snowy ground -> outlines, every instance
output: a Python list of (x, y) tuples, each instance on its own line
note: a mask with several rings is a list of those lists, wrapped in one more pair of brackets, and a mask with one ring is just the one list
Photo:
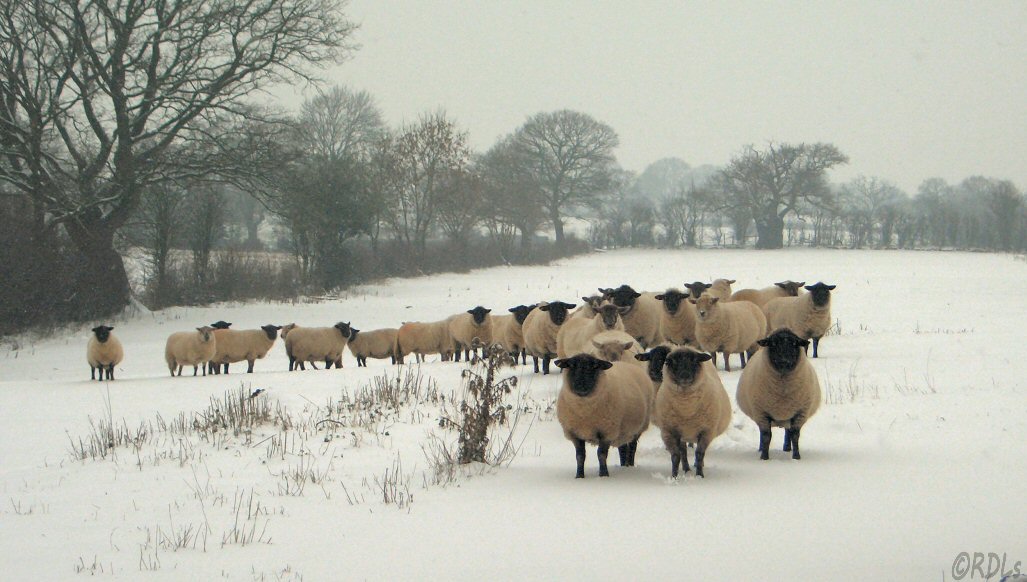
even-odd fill
[[(960, 552), (1005, 555), (1005, 569), (1027, 571), (1027, 360), (1020, 350), (1027, 318), (1027, 263), (1019, 256), (945, 252), (751, 251), (709, 250), (603, 252), (541, 268), (503, 268), (370, 285), (333, 302), (230, 305), (204, 309), (171, 309), (113, 323), (127, 353), (113, 383), (90, 382), (84, 356), (88, 329), (47, 340), (20, 340), (0, 353), (0, 443), (0, 570), (6, 580), (69, 579), (85, 573), (124, 578), (266, 580), (383, 579), (636, 579), (674, 576), (695, 579), (984, 579), (961, 564)], [(344, 370), (289, 373), (280, 341), (252, 375), (169, 378), (163, 360), (165, 336), (222, 318), (243, 329), (271, 322), (327, 326), (341, 319), (365, 330), (442, 317), (482, 304), (495, 310), (539, 300), (577, 301), (597, 288), (627, 283), (652, 291), (717, 277), (736, 278), (736, 288), (762, 286), (787, 278), (836, 284), (833, 311), (840, 333), (824, 340), (816, 363), (826, 403), (803, 431), (803, 460), (789, 460), (777, 431), (770, 462), (758, 461), (756, 427), (737, 411), (730, 431), (714, 442), (707, 456), (706, 479), (669, 479), (669, 459), (654, 428), (643, 436), (636, 468), (611, 467), (612, 478), (599, 480), (591, 447), (584, 480), (574, 480), (574, 453), (548, 406), (555, 399), (560, 377), (535, 375), (521, 367), (517, 394), (523, 412), (513, 435), (520, 449), (510, 465), (489, 471), (476, 467), (447, 484), (436, 484), (424, 450), (434, 433), (451, 442), (456, 434), (438, 427), (440, 407), (429, 402), (364, 413), (360, 427), (320, 424), (327, 407), (394, 369), (379, 360), (360, 370), (348, 353)], [(266, 390), (266, 402), (299, 424), (287, 431), (269, 423), (241, 436), (156, 433), (136, 446), (119, 446), (105, 459), (74, 460), (71, 442), (91, 435), (90, 423), (108, 418), (131, 429), (189, 416), (239, 388)], [(419, 370), (445, 394), (459, 393), (461, 364), (430, 362)], [(719, 372), (733, 400), (739, 372)]]

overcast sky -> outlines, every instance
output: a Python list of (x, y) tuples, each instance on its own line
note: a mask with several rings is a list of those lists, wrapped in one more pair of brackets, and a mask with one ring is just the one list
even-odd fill
[(680, 157), (692, 165), (725, 163), (746, 144), (765, 145), (769, 140), (792, 142), (832, 141), (852, 160), (830, 176), (842, 182), (860, 173), (889, 179), (912, 195), (923, 178), (939, 176), (953, 183), (973, 174), (1012, 179), (1023, 190), (1027, 180), (1027, 2), (898, 3), (894, 2), (624, 2), (352, 0), (347, 15), (361, 26), (355, 37), (361, 47), (347, 63), (329, 71), (331, 81), (373, 93), (390, 126), (415, 121), (421, 113), (442, 108), (469, 134), (472, 147), (482, 152), (537, 112), (567, 108), (585, 112), (612, 126), (621, 137), (617, 155), (622, 167), (636, 171), (663, 157)]

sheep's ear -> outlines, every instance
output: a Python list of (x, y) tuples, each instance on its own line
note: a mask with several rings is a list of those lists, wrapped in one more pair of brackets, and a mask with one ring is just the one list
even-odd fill
[(90, 330), (95, 333), (100, 330), (102, 326), (97, 326), (93, 328)]
[(712, 359), (712, 357), (710, 354), (703, 352), (696, 354), (696, 360), (700, 362), (708, 361)]
[(799, 347), (805, 348), (809, 346), (810, 342), (809, 340), (801, 339), (800, 339), (799, 343), (798, 341)]
[(611, 368), (613, 364), (605, 360), (597, 359), (596, 362), (596, 368), (602, 370), (607, 370)]
[(618, 312), (623, 315), (624, 314), (628, 313), (630, 311), (630, 307), (618, 307)]
[(466, 313), (474, 315), (472, 314), (474, 314), (474, 310), (467, 310)]
[(805, 282), (800, 282), (795, 285), (798, 287), (803, 287), (805, 284)]
[(575, 304), (563, 303), (561, 304), (568, 310), (572, 309), (576, 306)]
[(516, 312), (518, 308), (516, 307), (512, 308), (508, 308), (508, 312), (513, 313), (515, 313)]
[(641, 296), (641, 293), (636, 292), (631, 295), (635, 298), (637, 298)]
[(688, 298), (688, 302), (692, 304), (697, 304), (697, 300), (694, 298)]
[(549, 305), (548, 304), (546, 305), (540, 306), (537, 308), (541, 311), (549, 311)]
[(720, 298), (718, 297), (712, 297), (711, 300), (712, 303), (718, 303)]
[(645, 353), (635, 354), (635, 359), (641, 361), (650, 361), (651, 359), (651, 353), (649, 352), (643, 352)]
[(282, 326), (276, 326), (278, 325), (274, 326), (276, 330), (280, 330), (284, 327)]
[(195, 329), (198, 331), (203, 332), (204, 330), (204, 328), (202, 327), (196, 327)]
[(728, 284), (732, 284), (736, 283), (736, 280), (732, 279), (729, 279), (727, 280)]
[(597, 349), (601, 349), (602, 348), (602, 344), (592, 339), (591, 342), (592, 346)]
[(628, 350), (634, 345), (634, 341), (629, 341), (631, 342), (624, 342), (622, 345), (623, 350)]
[(827, 288), (829, 290), (834, 290), (836, 287), (836, 285), (828, 285)]
[(807, 290), (807, 291), (811, 291), (813, 290), (813, 286), (804, 286), (803, 288)]
[(770, 336), (757, 340), (757, 342), (756, 343), (762, 347), (766, 347), (770, 344), (769, 337)]
[(553, 364), (562, 369), (568, 368), (569, 366), (567, 359), (557, 359), (552, 362)]
[(489, 309), (485, 309), (484, 312), (486, 313), (490, 313), (491, 311), (490, 307)]
[(654, 297), (657, 300), (662, 301), (664, 300), (666, 296), (663, 294), (659, 294)]

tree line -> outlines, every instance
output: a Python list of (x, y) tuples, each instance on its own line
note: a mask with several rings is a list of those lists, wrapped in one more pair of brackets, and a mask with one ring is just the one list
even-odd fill
[(345, 18), (343, 0), (261, 0), (243, 4), (180, 0), (110, 1), (42, 0), (0, 5), (0, 216), (7, 228), (0, 230), (0, 319), (5, 333), (46, 321), (88, 320), (117, 313), (131, 300), (132, 289), (125, 256), (143, 256), (127, 265), (143, 265), (147, 304), (156, 307), (253, 296), (286, 297), (339, 287), (375, 277), (545, 260), (588, 248), (565, 230), (569, 218), (587, 218), (592, 245), (745, 245), (775, 249), (787, 244), (1024, 249), (1024, 196), (1008, 181), (974, 177), (952, 187), (939, 180), (926, 180), (913, 198), (881, 179), (862, 177), (839, 187), (828, 182), (828, 171), (849, 161), (832, 143), (747, 145), (722, 168), (692, 168), (679, 159), (660, 160), (637, 176), (620, 168), (614, 155), (619, 143), (615, 129), (585, 113), (567, 110), (536, 113), (484, 152), (471, 151), (467, 133), (444, 111), (428, 112), (401, 127), (388, 127), (371, 94), (343, 86), (322, 88), (295, 113), (257, 104), (255, 97), (277, 82), (320, 84), (319, 69), (352, 57), (354, 24)]

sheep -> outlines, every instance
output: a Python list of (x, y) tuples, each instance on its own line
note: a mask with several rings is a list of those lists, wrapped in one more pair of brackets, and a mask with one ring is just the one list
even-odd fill
[(391, 363), (396, 365), (396, 340), (399, 330), (392, 327), (364, 332), (351, 326), (349, 339), (347, 345), (352, 355), (356, 358), (358, 367), (367, 367), (367, 357), (379, 359), (391, 357)]
[(606, 304), (594, 309), (595, 314), (592, 318), (570, 316), (565, 324), (561, 326), (557, 336), (557, 356), (563, 358), (580, 353), (586, 353), (589, 347), (589, 340), (594, 336), (605, 331), (614, 330), (623, 331), (625, 327), (620, 314), (628, 312), (628, 308), (621, 308), (611, 304)]
[(792, 451), (792, 459), (800, 459), (799, 442), (801, 428), (818, 409), (821, 401), (821, 391), (817, 375), (805, 352), (810, 342), (787, 329), (779, 329), (767, 337), (759, 340), (759, 344), (764, 348), (751, 358), (738, 383), (736, 397), (739, 409), (756, 423), (760, 432), (759, 448), (761, 460), (768, 460), (772, 426), (785, 427), (783, 451)]
[(195, 332), (177, 332), (170, 335), (166, 341), (165, 359), (172, 377), (176, 375), (181, 376), (183, 365), (193, 365), (195, 377), (199, 368), (203, 367), (203, 375), (207, 376), (207, 364), (214, 356), (216, 349), (216, 341), (211, 326), (197, 327)]
[(208, 368), (212, 373), (219, 374), (223, 371), (226, 375), (229, 370), (229, 364), (245, 360), (248, 364), (247, 373), (252, 373), (255, 360), (264, 357), (272, 347), (282, 327), (271, 324), (264, 325), (254, 330), (233, 330), (226, 327), (214, 327), (226, 322), (220, 321), (211, 325), (216, 342), (215, 353), (209, 363)]
[(649, 426), (653, 397), (652, 386), (642, 368), (627, 362), (610, 363), (587, 354), (579, 354), (567, 359), (558, 359), (554, 363), (564, 371), (561, 388), (557, 402), (557, 416), (565, 435), (575, 446), (577, 466), (576, 478), (584, 478), (585, 442), (598, 445), (599, 477), (608, 477), (607, 457), (610, 445), (618, 448), (621, 466), (634, 466), (634, 457), (639, 437)]
[(647, 367), (647, 372), (654, 387), (654, 392), (658, 395), (659, 389), (663, 381), (663, 367), (667, 356), (675, 347), (664, 343), (663, 345), (655, 346), (648, 351), (638, 354), (634, 356), (636, 360), (646, 363)]
[(686, 444), (695, 444), (694, 462), (697, 476), (704, 477), (704, 459), (707, 448), (714, 439), (725, 432), (730, 423), (731, 415), (731, 403), (723, 384), (711, 362), (712, 356), (688, 347), (679, 347), (666, 356), (661, 389), (657, 392), (652, 423), (660, 428), (662, 440), (671, 456), (671, 476), (677, 478), (680, 464), (686, 474), (689, 470)]
[(544, 375), (549, 374), (551, 358), (557, 353), (557, 336), (559, 329), (567, 319), (568, 311), (576, 305), (559, 301), (547, 303), (540, 303), (536, 310), (531, 311), (525, 319), (522, 328), (525, 349), (528, 354), (532, 355), (535, 373), (539, 373), (539, 358), (542, 358), (542, 371)]
[(406, 355), (413, 353), (417, 362), (424, 362), (426, 354), (440, 354), (442, 361), (449, 361), (453, 357), (455, 349), (453, 340), (450, 334), (448, 319), (432, 322), (404, 322), (400, 327), (397, 334), (395, 354), (397, 363), (402, 364)]
[(804, 286), (805, 282), (797, 283), (790, 280), (779, 282), (771, 286), (760, 289), (742, 289), (732, 294), (731, 301), (739, 301), (744, 300), (749, 301), (764, 309), (767, 302), (773, 299), (783, 297), (793, 297), (798, 295), (798, 290)]
[(526, 364), (527, 355), (524, 349), (523, 324), (527, 316), (536, 306), (532, 305), (521, 305), (507, 309), (511, 315), (493, 316), (493, 341), (500, 343), (504, 347), (514, 360), (514, 366), (518, 363), (518, 357), (521, 358), (521, 363)]
[(767, 303), (764, 309), (770, 329), (787, 328), (804, 339), (812, 339), (813, 357), (817, 359), (819, 341), (827, 332), (831, 325), (830, 300), (832, 291), (837, 287), (819, 282), (814, 285), (803, 287), (809, 292), (796, 297), (775, 298)]
[(609, 330), (597, 334), (590, 338), (588, 347), (584, 352), (604, 360), (612, 362), (623, 361), (639, 365), (634, 356), (641, 354), (643, 350), (636, 340), (624, 331), (616, 330)]
[(660, 321), (660, 331), (664, 340), (678, 345), (696, 345), (695, 329), (696, 315), (694, 305), (686, 301), (689, 295), (676, 289), (669, 289), (663, 293), (655, 296), (657, 300), (662, 302), (663, 308)]
[(351, 332), (350, 323), (340, 322), (331, 327), (304, 327), (294, 326), (285, 336), (285, 342), (286, 352), (289, 358), (289, 371), (305, 370), (305, 363), (310, 361), (314, 369), (313, 363), (317, 361), (324, 361), (326, 369), (330, 369), (333, 365), (337, 368), (342, 368), (342, 354), (348, 341)]
[(766, 320), (761, 310), (755, 305), (747, 301), (732, 303), (704, 293), (698, 300), (688, 299), (697, 309), (696, 335), (698, 343), (702, 350), (713, 353), (713, 361), (716, 365), (716, 351), (723, 352), (725, 370), (730, 371), (730, 354), (739, 353), (742, 368), (745, 367), (746, 351), (750, 357), (758, 349), (757, 340), (766, 335)]
[(582, 305), (573, 311), (570, 315), (571, 318), (583, 318), (590, 319), (595, 316), (597, 310), (605, 301), (602, 295), (581, 296), (582, 301)]
[(690, 284), (685, 282), (684, 286), (691, 292), (691, 298), (698, 299), (701, 295), (706, 294), (722, 299), (726, 301), (730, 300), (732, 294), (731, 287), (737, 280), (720, 278), (714, 280), (711, 285), (697, 281)]
[(447, 317), (449, 333), (453, 340), (455, 352), (455, 361), (459, 362), (462, 349), (466, 360), (470, 361), (471, 352), (476, 352), (476, 348), (471, 348), (476, 338), (482, 346), (492, 344), (493, 336), (493, 322), (490, 314), (491, 310), (478, 306), (465, 312)]
[[(106, 375), (106, 380), (114, 380), (114, 366), (118, 365), (123, 359), (124, 353), (122, 345), (118, 338), (111, 334), (112, 326), (100, 325), (92, 328), (93, 335), (87, 341), (87, 361), (91, 369), (91, 379), (102, 381)], [(95, 377), (99, 371), (99, 378)]]
[(627, 307), (628, 311), (622, 314), (625, 330), (644, 347), (657, 344), (663, 341), (660, 331), (660, 322), (662, 308), (654, 293), (639, 293), (626, 284), (617, 288), (599, 289), (603, 296), (619, 307)]

